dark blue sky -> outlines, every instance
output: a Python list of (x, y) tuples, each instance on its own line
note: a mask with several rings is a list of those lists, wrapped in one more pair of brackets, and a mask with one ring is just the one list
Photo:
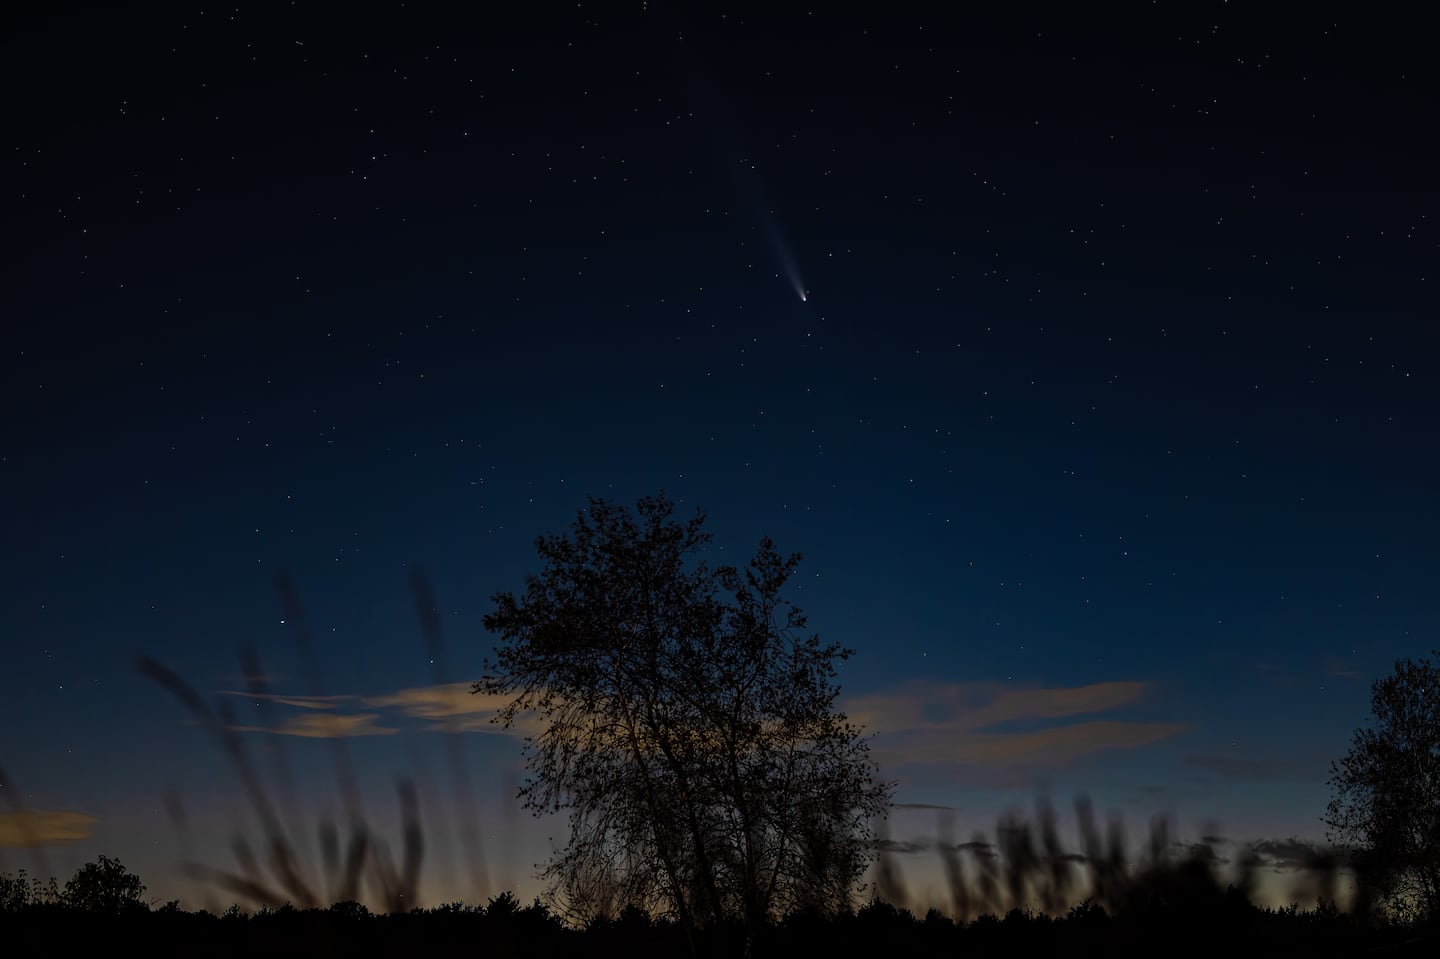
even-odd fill
[[(845, 702), (869, 723), (901, 802), (957, 805), (979, 825), (1045, 787), (1061, 800), (1082, 789), (1136, 821), (1170, 810), (1184, 831), (1216, 818), (1229, 837), (1320, 837), (1327, 770), (1367, 711), (1369, 682), (1436, 644), (1437, 453), (1431, 327), (1437, 312), (1433, 33), (1356, 8), (1280, 20), (1229, 4), (1093, 12), (1031, 3), (946, 18), (922, 6), (786, 13), (725, 7), (685, 15), (602, 3), (466, 16), (391, 6), (377, 12), (46, 9), (7, 29), (3, 324), (4, 664), (0, 674), (0, 764), (13, 811), (54, 812), (53, 872), (105, 852), (137, 864), (154, 891), (192, 896), (161, 796), (177, 788), (217, 862), (247, 807), (212, 742), (134, 664), (141, 652), (171, 666), (211, 700), (244, 687), (238, 650), (254, 645), (278, 695), (349, 697), (268, 707), (253, 744), (285, 742), (305, 809), (336, 809), (325, 738), (341, 737), (380, 805), (395, 774), (419, 777), (437, 809), (446, 792), (444, 737), (459, 735), (496, 842), (494, 877), (522, 888), (545, 836), (508, 805), (521, 752), (509, 737), (435, 730), (436, 717), (475, 719), (442, 685), (478, 679), (491, 593), (521, 586), (539, 533), (564, 529), (591, 495), (628, 502), (659, 489), (706, 514), (723, 556), (742, 562), (763, 533), (805, 555), (794, 596), (821, 635), (857, 649), (842, 675)], [(447, 633), (445, 673), (430, 663), (408, 588), (416, 562), (433, 578)], [(272, 583), (290, 573), (304, 597), (327, 689), (306, 673)], [(25, 849), (1, 848), (0, 870), (29, 862)]]

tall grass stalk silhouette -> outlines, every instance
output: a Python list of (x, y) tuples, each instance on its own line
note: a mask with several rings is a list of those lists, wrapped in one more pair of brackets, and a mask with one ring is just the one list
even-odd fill
[[(137, 661), (138, 670), (174, 698), (219, 747), (237, 776), (260, 829), (259, 851), (239, 832), (229, 843), (236, 867), (220, 868), (197, 862), (183, 799), (177, 791), (167, 792), (165, 808), (182, 853), (182, 872), (253, 906), (277, 908), (288, 903), (302, 909), (360, 900), (365, 889), (392, 914), (418, 907), (426, 841), (415, 783), (403, 777), (395, 781), (400, 820), (401, 849), (397, 858), (370, 825), (345, 738), (329, 737), (332, 764), (343, 810), (343, 823), (330, 816), (321, 817), (314, 837), (319, 853), (318, 867), (301, 854), (303, 830), (285, 738), (269, 720), (263, 722), (278, 800), (261, 775), (228, 701), (220, 700), (213, 709), (193, 686), (162, 663), (142, 654)], [(462, 850), (473, 895), (480, 899), (488, 894), (488, 877), (472, 787), (455, 716), (449, 715), (443, 725)], [(284, 617), (292, 625), (296, 647), (312, 696), (329, 697), (323, 669), (295, 584), (282, 574), (275, 580)], [(411, 575), (411, 586), (428, 656), (435, 665), (433, 678), (438, 687), (446, 683), (443, 631), (430, 582), (418, 568)], [(274, 700), (257, 650), (247, 646), (240, 653), (247, 690), (264, 712)]]
[[(1141, 849), (1131, 850), (1122, 819), (1113, 813), (1102, 832), (1091, 801), (1082, 794), (1074, 805), (1081, 851), (1071, 853), (1062, 847), (1055, 809), (1042, 797), (1033, 821), (1013, 811), (1000, 817), (993, 842), (978, 830), (969, 841), (957, 841), (954, 811), (938, 809), (935, 838), (896, 842), (880, 824), (873, 884), (874, 898), (905, 909), (920, 905), (904, 881), (900, 858), (933, 850), (938, 857), (947, 895), (946, 910), (956, 921), (970, 921), (984, 915), (1001, 916), (1014, 910), (1056, 916), (1075, 910), (1103, 909), (1109, 915), (1218, 908), (1226, 898), (1249, 904), (1258, 892), (1260, 872), (1268, 866), (1260, 851), (1277, 843), (1239, 844), (1235, 861), (1224, 860), (1215, 848), (1225, 840), (1210, 834), (1191, 844), (1175, 841), (1169, 818), (1156, 816)], [(1337, 909), (1343, 878), (1351, 875), (1342, 851), (1295, 842), (1286, 854), (1292, 901), (1316, 903), (1319, 908)], [(1369, 916), (1372, 900), (1363, 882), (1353, 882), (1348, 905), (1357, 917)]]

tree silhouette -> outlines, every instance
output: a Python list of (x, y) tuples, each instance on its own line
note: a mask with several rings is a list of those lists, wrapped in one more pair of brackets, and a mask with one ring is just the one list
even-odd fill
[(59, 901), (60, 895), (54, 877), (43, 883), (38, 877), (32, 878), (23, 867), (16, 875), (0, 874), (0, 913), (11, 912), (18, 912), (30, 907), (52, 904)]
[(1420, 661), (1398, 660), (1393, 674), (1372, 684), (1371, 727), (1357, 729), (1347, 756), (1332, 764), (1330, 784), (1335, 792), (1324, 818), (1332, 842), (1358, 847), (1352, 857), (1363, 891), (1372, 892), (1401, 914), (1416, 912), (1423, 918), (1440, 919), (1440, 667), (1423, 657)]
[(82, 865), (65, 885), (62, 894), (62, 902), (67, 906), (91, 912), (117, 915), (125, 912), (144, 908), (143, 897), (146, 887), (137, 875), (128, 872), (119, 860), (101, 855), (96, 861)]
[(635, 511), (593, 498), (566, 535), (542, 535), (535, 543), (545, 569), (529, 578), (522, 596), (498, 592), (483, 624), (502, 638), (474, 691), (511, 697), (497, 719), (509, 727), (527, 710), (537, 712), (543, 728), (526, 742), (529, 777), (520, 791), (528, 809), (570, 812), (569, 841), (544, 868), (553, 896), (612, 911), (632, 905), (673, 916), (686, 930), (715, 921), (741, 920), (752, 937), (771, 916), (800, 906), (833, 910), (847, 901), (872, 854), (871, 820), (887, 808), (890, 786), (878, 782), (860, 731), (835, 709), (835, 668), (851, 651), (804, 634), (805, 617), (780, 594), (800, 556), (782, 557), (766, 538), (746, 568), (708, 567), (700, 558), (711, 541), (699, 512), (687, 523), (672, 519), (674, 504), (662, 495), (640, 499)]

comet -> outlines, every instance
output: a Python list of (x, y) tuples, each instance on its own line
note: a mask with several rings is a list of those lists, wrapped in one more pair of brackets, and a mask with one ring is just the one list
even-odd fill
[(777, 268), (776, 278), (785, 280), (803, 304), (808, 302), (808, 295), (790, 239), (776, 210), (767, 202), (754, 159), (745, 154), (736, 134), (739, 124), (729, 116), (724, 104), (714, 93), (715, 85), (695, 75), (696, 86), (707, 95), (709, 119), (705, 124), (719, 166), (728, 171), (741, 204), (747, 211), (757, 232), (769, 248)]
[(808, 301), (808, 292), (803, 281), (793, 249), (786, 233), (779, 219), (773, 211), (760, 208), (757, 195), (756, 202), (751, 205), (752, 213), (774, 256), (779, 269), (777, 276), (783, 277), (797, 295), (802, 303)]

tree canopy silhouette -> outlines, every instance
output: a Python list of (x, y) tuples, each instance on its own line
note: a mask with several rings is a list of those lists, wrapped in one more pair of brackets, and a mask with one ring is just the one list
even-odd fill
[(1391, 675), (1372, 684), (1371, 726), (1357, 729), (1351, 748), (1344, 758), (1332, 764), (1330, 783), (1334, 793), (1324, 818), (1331, 841), (1356, 847), (1353, 859), (1362, 883), (1403, 914), (1416, 910), (1422, 918), (1440, 919), (1440, 666), (1424, 658), (1417, 661), (1399, 659)]
[(90, 912), (117, 915), (127, 911), (146, 908), (143, 898), (146, 887), (137, 875), (128, 872), (118, 859), (100, 855), (97, 860), (81, 866), (63, 888), (62, 901), (65, 905)]
[(848, 901), (872, 854), (870, 822), (887, 808), (891, 786), (878, 781), (860, 730), (836, 709), (836, 666), (853, 652), (805, 633), (806, 619), (781, 593), (801, 557), (780, 555), (767, 537), (743, 570), (702, 561), (710, 541), (701, 512), (685, 523), (673, 518), (674, 504), (663, 495), (640, 499), (634, 511), (594, 497), (566, 535), (542, 535), (535, 543), (544, 570), (528, 578), (522, 596), (499, 592), (483, 624), (501, 639), (474, 691), (510, 697), (497, 720), (509, 726), (529, 709), (539, 714), (540, 732), (526, 741), (528, 777), (520, 791), (527, 807), (540, 812), (568, 810), (569, 841), (544, 868), (553, 900), (571, 912), (613, 915), (628, 905), (661, 910), (689, 928), (718, 920), (740, 920), (753, 934), (772, 915), (794, 909), (832, 910)]

